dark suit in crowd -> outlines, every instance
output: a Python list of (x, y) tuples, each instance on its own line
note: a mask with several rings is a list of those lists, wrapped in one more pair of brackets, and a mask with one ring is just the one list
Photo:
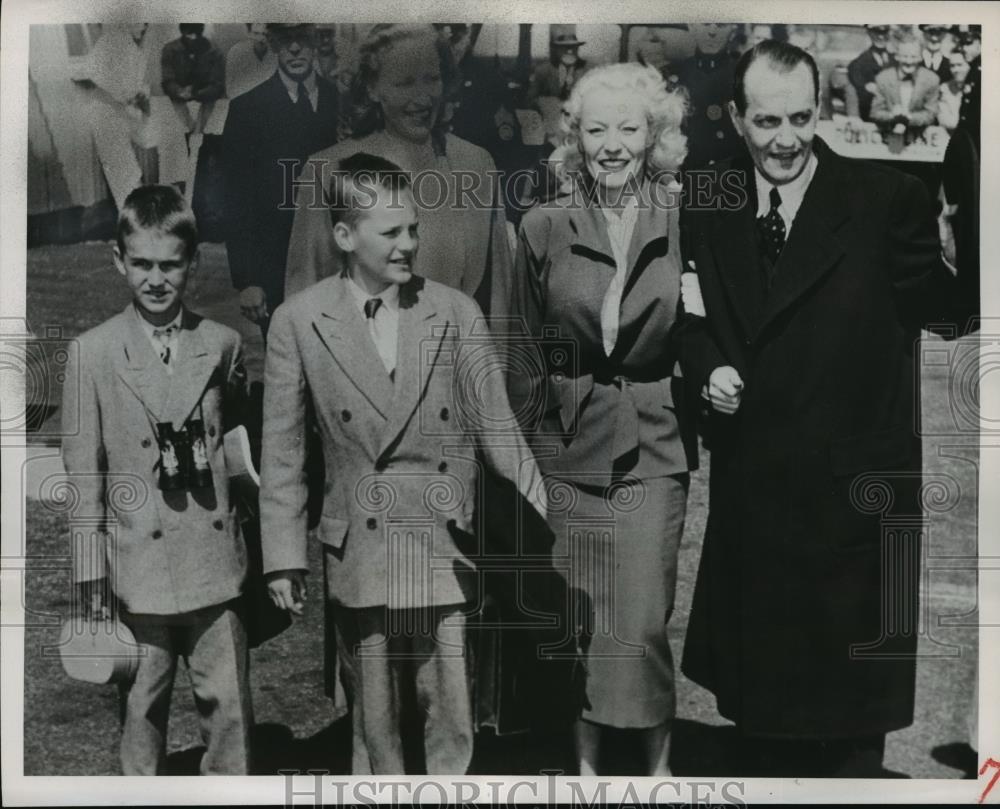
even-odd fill
[(338, 109), (337, 90), (329, 83), (317, 75), (318, 98), (315, 110), (293, 102), (277, 71), (271, 78), (231, 101), (224, 132), (228, 233), (226, 244), (233, 285), (238, 291), (252, 285), (264, 288), (270, 313), (283, 301), (286, 260), (294, 212), (293, 182), (299, 170), (287, 163), (297, 161), (300, 167), (310, 155), (336, 142)]

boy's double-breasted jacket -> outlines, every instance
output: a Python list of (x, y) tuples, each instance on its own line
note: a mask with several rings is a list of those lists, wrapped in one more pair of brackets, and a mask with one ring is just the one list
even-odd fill
[(317, 535), (324, 545), (328, 598), (342, 606), (408, 608), (475, 601), (477, 543), (482, 535), (473, 522), (481, 461), (526, 492), (540, 486), (537, 468), (508, 405), (498, 351), (475, 301), (458, 291), (415, 275), (400, 291), (397, 362), (393, 377), (387, 373), (345, 279), (337, 274), (289, 298), (276, 312), (270, 328), (266, 360), (261, 495), (264, 572), (306, 568), (307, 484), (304, 471), (308, 411), (319, 429), (325, 466), (325, 487)]

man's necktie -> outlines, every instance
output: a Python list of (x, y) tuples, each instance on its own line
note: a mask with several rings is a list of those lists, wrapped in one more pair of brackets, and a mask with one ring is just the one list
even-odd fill
[(177, 330), (177, 325), (172, 325), (161, 329), (158, 328), (153, 330), (153, 336), (158, 345), (159, 357), (164, 364), (169, 366), (171, 359), (171, 348), (172, 336)]
[(778, 210), (781, 204), (781, 198), (777, 187), (772, 187), (769, 196), (770, 208), (766, 215), (757, 219), (763, 250), (773, 267), (777, 261), (785, 242), (786, 236), (785, 223)]
[(367, 319), (373, 319), (383, 301), (381, 298), (376, 297), (366, 300), (364, 303), (364, 312)]
[(314, 111), (309, 98), (309, 94), (304, 84), (300, 82), (297, 87), (298, 92), (295, 106), (300, 115), (312, 117)]

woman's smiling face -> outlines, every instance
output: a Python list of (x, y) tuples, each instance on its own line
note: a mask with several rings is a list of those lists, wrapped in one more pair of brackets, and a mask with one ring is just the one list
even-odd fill
[(637, 91), (629, 90), (615, 90), (604, 87), (596, 87), (583, 98), (579, 123), (580, 143), (588, 171), (595, 180), (609, 188), (621, 188), (634, 176), (641, 175), (644, 169), (648, 135), (648, 126), (644, 101)]
[(387, 131), (406, 140), (420, 143), (428, 140), (439, 113), (443, 95), (443, 84), (439, 56), (432, 37), (421, 37), (403, 40), (387, 47), (379, 55), (380, 71), (371, 88), (372, 97), (381, 107)]

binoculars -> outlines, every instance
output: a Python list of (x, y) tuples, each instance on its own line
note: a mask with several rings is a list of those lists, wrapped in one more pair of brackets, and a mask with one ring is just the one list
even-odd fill
[(164, 491), (172, 491), (213, 486), (212, 475), (208, 460), (208, 456), (204, 425), (202, 419), (191, 419), (185, 423), (184, 428), (176, 431), (171, 423), (157, 423), (156, 428), (160, 457), (159, 488)]

